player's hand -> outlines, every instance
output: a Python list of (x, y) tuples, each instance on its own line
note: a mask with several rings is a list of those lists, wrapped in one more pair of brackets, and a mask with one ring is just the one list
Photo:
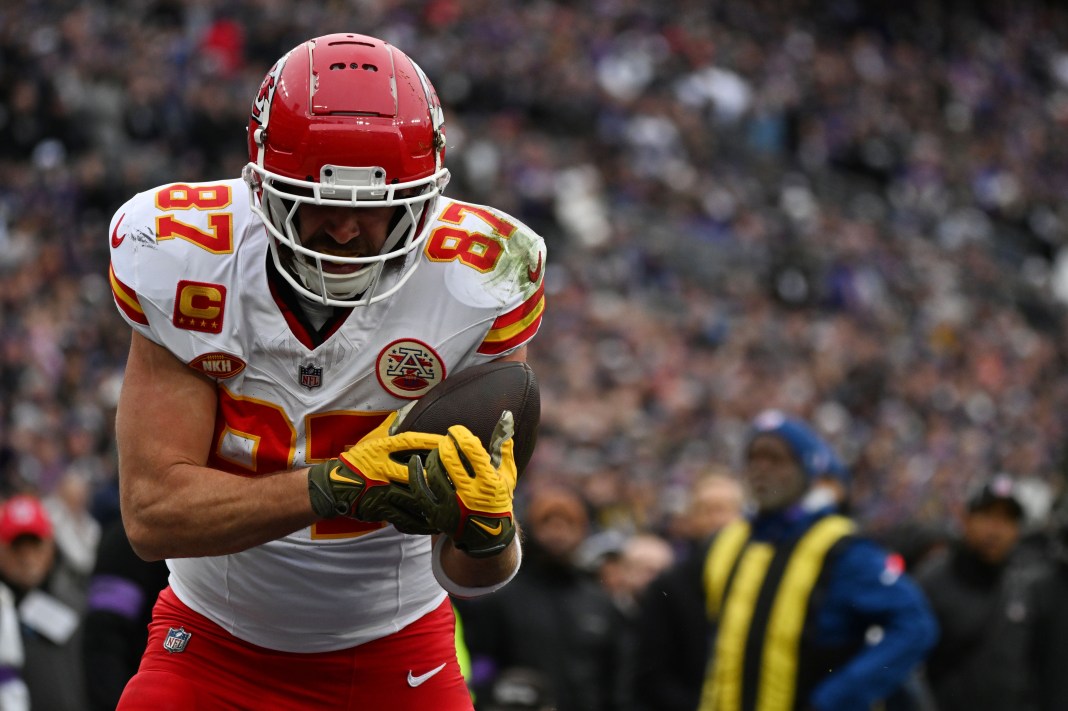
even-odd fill
[(382, 424), (336, 458), (311, 466), (308, 476), (310, 497), (313, 510), (321, 517), (329, 518), (341, 515), (365, 521), (387, 521), (404, 533), (429, 534), (438, 531), (428, 526), (419, 506), (408, 486), (408, 460), (433, 451), (445, 439), (440, 435), (416, 432), (394, 433), (394, 426), (398, 419), (398, 413), (392, 413)]
[(485, 557), (497, 554), (509, 545), (515, 534), (513, 515), (513, 497), (517, 479), (517, 468), (514, 460), (512, 439), (514, 428), (512, 412), (505, 410), (493, 431), (489, 452), (465, 426), (457, 425), (449, 428), (448, 434), (426, 460), (425, 468), (418, 456), (409, 462), (409, 485), (429, 524), (435, 529), (448, 535), (456, 547), (475, 557)]

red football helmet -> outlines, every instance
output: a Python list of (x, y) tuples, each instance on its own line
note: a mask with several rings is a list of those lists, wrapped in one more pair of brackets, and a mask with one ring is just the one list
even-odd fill
[[(268, 73), (254, 101), (248, 129), (249, 163), (242, 173), (253, 194), (252, 209), (262, 219), (271, 237), (271, 253), (281, 273), (299, 293), (327, 305), (350, 306), (373, 303), (396, 293), (419, 263), (418, 252), (426, 238), (424, 223), (450, 176), (444, 167), (445, 139), (442, 110), (435, 91), (423, 71), (404, 53), (382, 40), (358, 34), (332, 34), (306, 41), (283, 56)], [(367, 257), (339, 257), (304, 248), (295, 223), (302, 202), (331, 206), (366, 207), (397, 206), (390, 231), (380, 254)], [(323, 270), (323, 263), (361, 266), (354, 271)], [(385, 264), (395, 265), (384, 280)]]

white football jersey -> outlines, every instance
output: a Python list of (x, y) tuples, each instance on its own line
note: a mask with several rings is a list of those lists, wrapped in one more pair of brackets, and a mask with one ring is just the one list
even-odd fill
[[(496, 209), (441, 198), (427, 223), (428, 236), (414, 274), (395, 295), (379, 303), (354, 308), (318, 345), (293, 314), (296, 296), (270, 279), (268, 233), (250, 209), (250, 194), (240, 179), (210, 183), (171, 184), (136, 195), (116, 212), (111, 224), (111, 287), (120, 313), (137, 332), (168, 349), (182, 362), (217, 381), (218, 410), (208, 466), (251, 477), (291, 469), (335, 457), (398, 408), (419, 397), (450, 373), (512, 353), (530, 340), (539, 328), (544, 308), (543, 283), (544, 243), (531, 229)], [(431, 574), (429, 537), (403, 535), (390, 525), (342, 519), (327, 520), (272, 542), (233, 555), (168, 560), (171, 587), (183, 602), (245, 641), (272, 649), (301, 652), (329, 651), (354, 646), (397, 631), (439, 605), (445, 594)]]

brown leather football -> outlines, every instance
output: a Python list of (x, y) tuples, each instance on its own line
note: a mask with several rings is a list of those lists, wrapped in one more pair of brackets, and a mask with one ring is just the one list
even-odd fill
[(540, 418), (540, 393), (536, 376), (527, 363), (514, 361), (494, 361), (470, 367), (449, 376), (429, 390), (406, 414), (397, 431), (416, 431), (444, 435), (451, 425), (465, 425), (488, 449), (493, 431), (503, 410), (511, 410), (514, 420), (514, 456), (518, 471), (521, 475), (533, 455)]

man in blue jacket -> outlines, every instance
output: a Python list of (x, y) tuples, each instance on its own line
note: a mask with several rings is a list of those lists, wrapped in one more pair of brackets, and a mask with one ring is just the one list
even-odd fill
[(829, 446), (805, 423), (772, 410), (756, 417), (747, 441), (745, 479), (756, 513), (725, 528), (711, 542), (704, 568), (704, 589), (713, 631), (711, 657), (701, 693), (700, 711), (868, 711), (895, 692), (936, 642), (937, 624), (921, 591), (904, 573), (900, 558), (857, 536), (854, 522), (838, 513), (847, 485), (847, 472)]

